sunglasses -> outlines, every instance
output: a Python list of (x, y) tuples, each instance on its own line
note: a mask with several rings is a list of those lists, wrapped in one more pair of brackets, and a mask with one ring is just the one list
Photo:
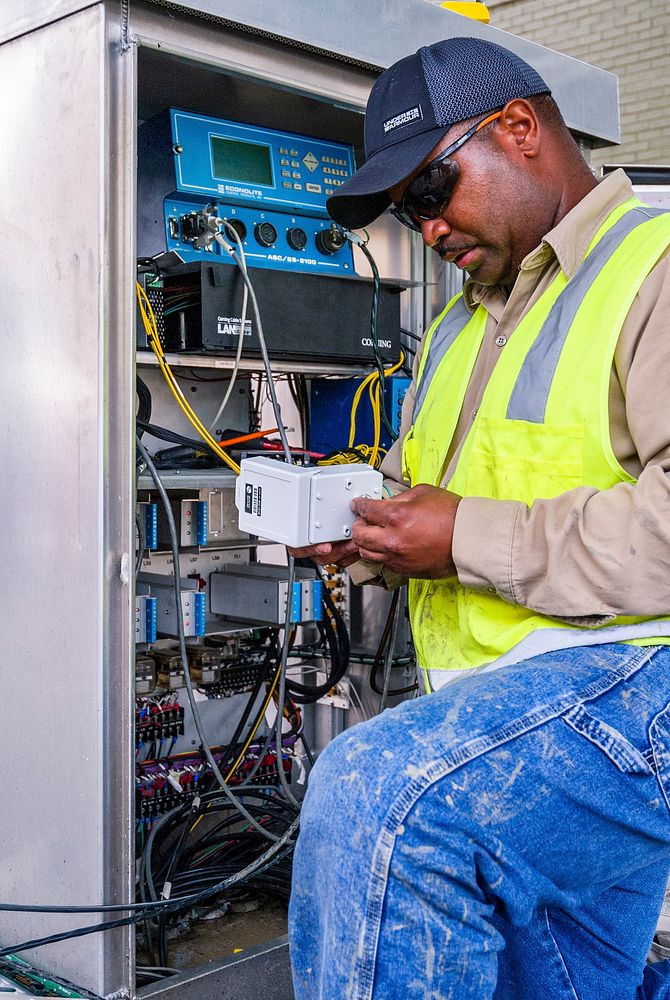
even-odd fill
[(429, 163), (410, 183), (399, 205), (392, 205), (390, 209), (391, 214), (406, 227), (417, 232), (421, 232), (421, 221), (438, 218), (446, 208), (453, 193), (460, 174), (458, 162), (447, 158), (459, 149), (473, 136), (488, 124), (501, 116), (502, 111), (497, 111), (473, 126)]

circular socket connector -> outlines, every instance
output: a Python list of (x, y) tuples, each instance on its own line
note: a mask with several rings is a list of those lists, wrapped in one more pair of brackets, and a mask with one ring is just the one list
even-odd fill
[(328, 255), (332, 255), (338, 252), (344, 245), (346, 241), (344, 235), (341, 230), (333, 226), (327, 230), (321, 230), (316, 236), (315, 240), (317, 249), (322, 253)]
[(307, 244), (307, 235), (304, 229), (297, 227), (287, 229), (286, 238), (289, 246), (296, 251), (303, 251)]
[(257, 223), (254, 229), (254, 234), (257, 241), (262, 247), (269, 247), (275, 244), (277, 237), (277, 231), (271, 223), (266, 221), (258, 224)]
[[(230, 219), (226, 219), (227, 226), (231, 228), (236, 232), (240, 239), (240, 241), (244, 241), (247, 234), (247, 228), (245, 223), (241, 219), (235, 218)], [(225, 228), (224, 226), (223, 233), (226, 236)]]

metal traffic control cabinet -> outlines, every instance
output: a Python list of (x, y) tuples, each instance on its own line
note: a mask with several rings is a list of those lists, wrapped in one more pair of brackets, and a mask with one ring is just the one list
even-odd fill
[[(0, 186), (3, 201), (2, 330), (3, 475), (0, 489), (5, 520), (2, 598), (3, 693), (0, 720), (4, 748), (0, 896), (5, 901), (66, 905), (114, 903), (133, 900), (135, 875), (133, 845), (134, 462), (135, 364), (136, 149), (138, 124), (172, 107), (245, 121), (349, 144), (362, 156), (362, 110), (378, 71), (419, 46), (452, 35), (478, 35), (505, 44), (533, 63), (549, 83), (571, 128), (590, 146), (619, 140), (617, 81), (605, 72), (450, 12), (426, 0), (344, 0), (330, 4), (301, 0), (271, 5), (262, 0), (204, 0), (188, 3), (69, 0), (36, 0), (21, 4), (3, 4), (0, 13), (0, 88), (5, 95)], [(106, 997), (134, 995), (134, 937), (127, 926), (27, 952), (37, 963)], [(285, 944), (276, 942), (194, 976), (184, 974), (151, 995), (175, 989), (180, 996), (291, 997)], [(421, 282), (406, 292), (409, 329), (419, 330), (452, 289), (453, 277), (409, 235), (393, 235), (383, 219), (375, 228), (376, 252), (386, 275)], [(0, 918), (0, 945), (7, 946), (106, 918), (92, 914), (2, 914)]]

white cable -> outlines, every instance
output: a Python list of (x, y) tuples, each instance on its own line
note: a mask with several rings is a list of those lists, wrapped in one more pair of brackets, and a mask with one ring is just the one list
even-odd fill
[[(243, 298), (237, 349), (234, 365), (231, 374), (231, 378), (222, 401), (212, 422), (209, 427), (210, 433), (214, 430), (231, 396), (238, 372), (243, 346), (245, 331), (248, 300), (248, 289), (245, 282), (243, 292)], [(239, 256), (247, 267), (242, 243), (238, 233), (226, 220), (219, 218), (218, 222), (226, 227), (227, 232), (233, 236), (237, 244)], [(231, 245), (225, 241), (220, 231), (215, 234), (215, 239), (226, 251), (232, 255), (233, 249)]]
[[(274, 378), (268, 353), (257, 300), (254, 289), (248, 274), (245, 257), (234, 250), (225, 240), (218, 230), (214, 237), (231, 255), (238, 266), (251, 299), (256, 323), (256, 328), (267, 380), (267, 386), (285, 457), (287, 464), (293, 464), (293, 461), (274, 385)], [(227, 229), (233, 229), (226, 221), (216, 219), (217, 223), (223, 221)]]

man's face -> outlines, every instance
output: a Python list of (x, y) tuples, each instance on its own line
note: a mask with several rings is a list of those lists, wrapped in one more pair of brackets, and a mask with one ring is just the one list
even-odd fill
[[(498, 125), (494, 122), (480, 135), (475, 136), (452, 156), (460, 167), (460, 174), (451, 198), (439, 217), (421, 222), (423, 241), (444, 259), (453, 263), (484, 285), (513, 285), (523, 256), (539, 243), (544, 233), (533, 223), (532, 194), (526, 174), (512, 163), (489, 133)], [(412, 179), (443, 150), (463, 134), (467, 126), (460, 122), (451, 128), (416, 171), (405, 180), (387, 192), (397, 206)]]

